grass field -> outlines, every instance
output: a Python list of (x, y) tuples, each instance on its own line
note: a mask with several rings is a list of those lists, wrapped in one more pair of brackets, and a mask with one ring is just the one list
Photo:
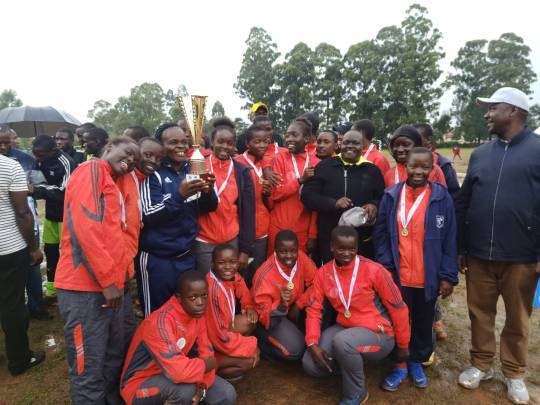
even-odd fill
[[(368, 403), (401, 405), (410, 404), (466, 404), (470, 405), (507, 404), (505, 387), (499, 370), (494, 380), (482, 384), (480, 390), (468, 391), (457, 386), (456, 380), (460, 370), (468, 364), (468, 354), (470, 338), (470, 326), (465, 299), (464, 281), (461, 277), (460, 283), (451, 297), (443, 302), (443, 316), (449, 336), (448, 340), (438, 345), (436, 350), (437, 358), (435, 364), (427, 370), (431, 385), (425, 390), (418, 390), (407, 382), (395, 393), (388, 393), (377, 388), (392, 365), (388, 362), (366, 365), (370, 398)], [(47, 351), (47, 361), (40, 366), (19, 377), (12, 377), (7, 373), (5, 359), (0, 359), (0, 404), (14, 405), (25, 404), (47, 404), (56, 405), (69, 404), (69, 379), (63, 342), (62, 325), (57, 310), (53, 306), (54, 320), (45, 322), (32, 321), (29, 332), (32, 348)], [(269, 363), (263, 361), (258, 368), (252, 371), (237, 387), (239, 405), (273, 405), (306, 404), (329, 405), (338, 402), (340, 391), (340, 382), (339, 378), (315, 379), (308, 377), (303, 373), (299, 364), (286, 365)], [(532, 331), (530, 336), (528, 385), (533, 404), (540, 404), (540, 317), (537, 311), (532, 318)], [(463, 162), (456, 162), (457, 173), (465, 173), (470, 150), (462, 150)], [(504, 306), (500, 300), (497, 321), (497, 337), (504, 324)], [(440, 150), (442, 154), (451, 158), (451, 150)], [(0, 346), (3, 347), (3, 335), (0, 333)], [(500, 369), (498, 360), (496, 367)]]

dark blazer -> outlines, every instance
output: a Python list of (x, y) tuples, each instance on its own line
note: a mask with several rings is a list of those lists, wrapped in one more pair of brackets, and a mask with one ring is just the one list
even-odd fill
[(234, 160), (233, 161), (235, 172), (235, 177), (238, 188), (238, 197), (237, 201), (239, 225), (240, 229), (238, 239), (238, 243), (239, 251), (251, 255), (252, 253), (255, 240), (255, 189), (249, 168)]

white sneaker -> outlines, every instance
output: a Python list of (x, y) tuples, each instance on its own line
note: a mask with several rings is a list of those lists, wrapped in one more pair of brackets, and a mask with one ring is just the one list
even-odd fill
[(485, 372), (483, 372), (474, 366), (470, 366), (463, 371), (459, 376), (458, 380), (458, 384), (463, 387), (469, 389), (475, 389), (479, 387), (480, 382), (493, 378), (494, 374), (492, 367)]
[(524, 379), (517, 379), (505, 378), (505, 382), (507, 386), (508, 391), (507, 396), (510, 401), (515, 404), (529, 404), (529, 396), (527, 388), (525, 384)]

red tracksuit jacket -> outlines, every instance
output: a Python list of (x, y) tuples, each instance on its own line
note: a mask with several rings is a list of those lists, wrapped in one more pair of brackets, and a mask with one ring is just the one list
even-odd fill
[[(320, 332), (320, 325), (324, 298), (328, 299), (333, 308), (338, 312), (337, 323), (347, 328), (356, 327), (364, 327), (375, 332), (383, 332), (391, 336), (395, 336), (396, 345), (401, 348), (408, 348), (410, 337), (409, 316), (407, 307), (398, 288), (395, 284), (390, 273), (381, 265), (366, 258), (359, 256), (360, 260), (359, 268), (350, 307), (351, 317), (347, 319), (344, 315), (345, 309), (339, 297), (334, 276), (333, 268), (334, 260), (330, 261), (318, 270), (308, 305), (306, 309), (307, 316), (306, 323), (306, 345), (319, 344)], [(354, 259), (349, 265), (336, 268), (345, 299), (347, 301), (354, 264)], [(384, 310), (378, 306), (377, 301), (383, 304)]]
[[(215, 377), (215, 369), (205, 374), (205, 364), (203, 358), (215, 355), (208, 339), (205, 318), (196, 319), (191, 317), (185, 312), (175, 296), (172, 296), (164, 305), (155, 311), (141, 323), (130, 345), (126, 358), (120, 381), (120, 389), (121, 395), (125, 402), (130, 405), (135, 397), (142, 398), (155, 395), (156, 391), (151, 387), (139, 390), (139, 386), (150, 377), (162, 374), (175, 383), (204, 383), (208, 388), (213, 384)], [(196, 341), (198, 346), (199, 358), (189, 358), (188, 354)]]
[[(304, 251), (308, 239), (315, 239), (317, 236), (317, 213), (309, 210), (304, 206), (300, 199), (300, 185), (297, 180), (290, 152), (288, 151), (277, 155), (273, 166), (273, 170), (281, 175), (282, 179), (282, 183), (278, 186), (273, 188), (270, 198), (270, 228), (269, 233), (268, 256), (273, 255), (274, 249), (274, 239), (277, 233), (281, 230), (288, 229), (294, 231), (297, 235), (299, 242), (299, 248)], [(297, 163), (299, 175), (302, 175), (308, 154), (306, 152), (294, 155)], [(309, 155), (309, 166), (316, 166), (320, 160), (314, 156)]]
[(372, 143), (362, 151), (362, 156), (377, 166), (380, 170), (383, 175), (387, 172), (390, 167), (389, 161), (377, 148), (375, 144)]
[[(279, 272), (275, 264), (275, 259), (272, 254), (259, 268), (256, 272), (253, 280), (252, 293), (254, 300), (256, 309), (259, 315), (259, 321), (265, 328), (269, 328), (270, 324), (270, 314), (279, 306), (281, 298), (281, 290), (286, 287), (288, 283)], [(289, 305), (295, 304), (301, 309), (305, 307), (308, 301), (310, 290), (313, 284), (317, 270), (316, 266), (308, 256), (303, 252), (299, 250), (297, 262), (297, 271), (293, 279), (294, 287), (291, 301), (289, 301)], [(281, 269), (289, 276), (292, 269), (286, 267), (280, 263)]]
[[(207, 328), (209, 339), (216, 351), (220, 352), (228, 356), (247, 358), (254, 357), (257, 349), (257, 339), (253, 336), (244, 336), (238, 333), (229, 331), (233, 318), (228, 305), (226, 297), (214, 278), (208, 273), (207, 278), (209, 289), (209, 301), (206, 313)], [(255, 307), (249, 290), (240, 274), (236, 273), (234, 281), (220, 281), (229, 295), (231, 290), (235, 298), (240, 300), (242, 310)]]
[(122, 196), (111, 175), (113, 170), (106, 161), (99, 159), (92, 159), (80, 165), (70, 178), (65, 193), (63, 227), (61, 243), (61, 255), (55, 275), (55, 288), (77, 291), (101, 292), (104, 288), (114, 284), (121, 290), (124, 286), (129, 265), (132, 258), (126, 253), (125, 230), (125, 219)]

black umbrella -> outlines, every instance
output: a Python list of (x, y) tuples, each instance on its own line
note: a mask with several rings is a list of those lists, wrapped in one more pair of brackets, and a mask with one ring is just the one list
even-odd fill
[(15, 130), (20, 137), (33, 137), (39, 134), (45, 133), (54, 136), (57, 130), (64, 127), (72, 128), (73, 129), (81, 124), (77, 119), (70, 114), (49, 106), (45, 107), (38, 107), (25, 106), (21, 107), (11, 107), (0, 110), (0, 124), (8, 124), (11, 128)]

